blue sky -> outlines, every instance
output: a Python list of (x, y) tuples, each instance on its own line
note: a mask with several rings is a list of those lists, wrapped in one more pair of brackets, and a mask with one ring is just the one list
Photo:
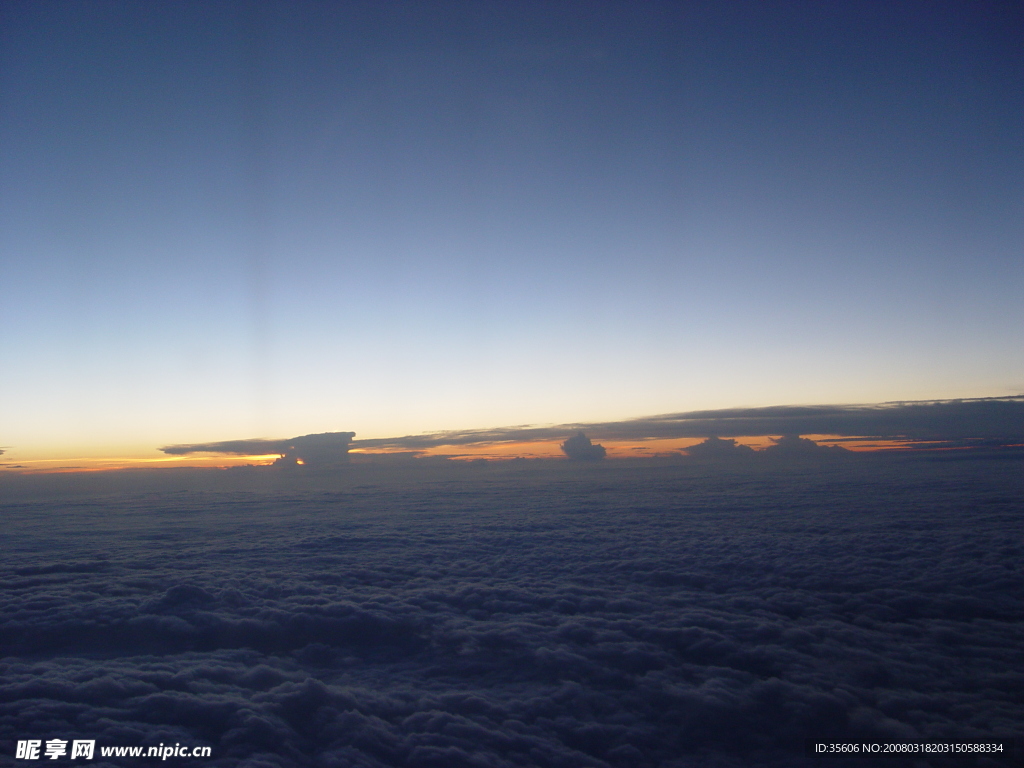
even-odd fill
[(0, 9), (0, 441), (10, 458), (153, 454), (163, 444), (347, 430), (362, 438), (503, 425), (600, 421), (705, 408), (1010, 395), (1024, 392), (1024, 147), (1024, 59), (1020, 11), (1000, 3), (79, 3), (13, 2)]

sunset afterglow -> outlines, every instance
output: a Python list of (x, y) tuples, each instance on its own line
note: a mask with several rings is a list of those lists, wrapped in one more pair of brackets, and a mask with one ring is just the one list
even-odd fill
[(1019, 767), (1024, 707), (1024, 3), (1001, 0), (75, 0), (4, 0), (0, 11), (0, 764), (262, 768), (819, 768), (831, 765)]

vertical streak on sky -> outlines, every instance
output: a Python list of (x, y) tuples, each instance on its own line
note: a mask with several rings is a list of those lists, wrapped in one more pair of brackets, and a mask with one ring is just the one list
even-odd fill
[(242, 5), (242, 105), (244, 225), (244, 262), (250, 350), (250, 395), (252, 402), (254, 427), (259, 430), (265, 424), (273, 422), (273, 405), (271, 373), (272, 363), (270, 308), (267, 280), (267, 267), (272, 244), (272, 234), (270, 188), (273, 171), (271, 167), (268, 104), (268, 44), (266, 14), (261, 0), (250, 0)]

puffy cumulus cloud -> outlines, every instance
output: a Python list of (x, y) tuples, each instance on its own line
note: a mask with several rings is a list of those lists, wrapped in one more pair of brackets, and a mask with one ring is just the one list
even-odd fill
[[(97, 739), (98, 745), (209, 744), (217, 768), (344, 766), (573, 767), (803, 766), (804, 739), (962, 741), (1024, 734), (1024, 547), (1020, 538), (1024, 474), (1006, 462), (925, 462), (903, 459), (902, 464), (841, 462), (808, 472), (735, 472), (696, 462), (638, 471), (610, 466), (598, 474), (524, 468), (481, 479), (399, 486), (359, 485), (342, 492), (183, 493), (4, 504), (4, 539), (10, 542), (0, 568), (0, 754), (12, 756), (17, 738)], [(893, 758), (891, 768), (921, 764)]]
[(688, 456), (695, 458), (716, 460), (725, 459), (748, 458), (753, 456), (755, 452), (750, 446), (740, 444), (734, 439), (726, 439), (715, 437), (709, 437), (703, 442), (685, 449)]
[(564, 454), (570, 459), (584, 461), (598, 461), (605, 458), (606, 454), (606, 449), (602, 446), (598, 444), (593, 444), (589, 438), (582, 431), (565, 440), (560, 447)]
[(258, 439), (235, 440), (206, 443), (173, 445), (160, 448), (162, 452), (171, 455), (190, 455), (199, 453), (233, 455), (257, 455), (280, 454), (281, 458), (274, 464), (285, 465), (307, 464), (317, 466), (329, 465), (346, 461), (354, 432), (328, 432), (278, 440)]

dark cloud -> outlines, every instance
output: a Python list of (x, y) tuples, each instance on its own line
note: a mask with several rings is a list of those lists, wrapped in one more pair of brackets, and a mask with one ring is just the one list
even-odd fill
[(764, 456), (775, 458), (790, 458), (794, 459), (807, 458), (817, 458), (829, 456), (842, 456), (850, 454), (848, 450), (839, 446), (825, 446), (798, 435), (784, 435), (779, 438), (773, 438), (773, 443), (763, 450)]
[(235, 455), (255, 455), (282, 454), (277, 464), (284, 465), (307, 464), (315, 466), (322, 466), (346, 461), (354, 432), (330, 432), (300, 436), (283, 440), (249, 439), (196, 444), (187, 444), (162, 447), (161, 451), (170, 455), (214, 454)]
[(162, 447), (158, 450), (170, 455), (188, 455), (204, 453), (232, 455), (265, 455), (285, 452), (288, 440), (248, 439), (194, 444), (181, 444)]
[(595, 439), (614, 440), (799, 435), (813, 434), (918, 441), (963, 441), (964, 446), (1024, 445), (1024, 397), (941, 401), (899, 402), (865, 405), (786, 406), (695, 411), (622, 421), (537, 427), (525, 426), (468, 431), (453, 431), (400, 437), (353, 441), (353, 446), (365, 449), (396, 448), (416, 451), (438, 446), (531, 441), (560, 441), (567, 432), (584, 430)]
[(605, 458), (606, 454), (606, 449), (602, 446), (598, 444), (593, 444), (589, 438), (582, 431), (565, 440), (560, 447), (564, 454), (570, 459), (584, 461), (598, 461)]
[(299, 462), (319, 466), (345, 461), (348, 457), (348, 450), (355, 432), (335, 432), (331, 433), (312, 434), (294, 438), (287, 442), (285, 454), (280, 461), (286, 463)]
[[(363, 483), (332, 493), (260, 492), (145, 494), (3, 504), (5, 557), (0, 566), (0, 752), (12, 757), (17, 738), (87, 738), (102, 745), (175, 743), (211, 746), (219, 768), (334, 766), (592, 766), (801, 766), (804, 739), (960, 741), (1024, 734), (1024, 580), (1020, 531), (1024, 474), (1007, 463), (952, 462), (941, 465), (905, 457), (898, 463), (835, 462), (821, 471), (781, 474), (756, 461), (739, 482), (734, 470), (693, 461), (630, 471), (610, 464), (597, 474), (569, 471), (564, 462), (527, 463), (481, 479), (388, 486)], [(916, 764), (893, 759), (890, 768)]]
[(751, 447), (737, 443), (735, 439), (726, 439), (715, 437), (709, 437), (703, 442), (686, 449), (686, 453), (691, 457), (699, 459), (710, 459), (715, 460), (724, 459), (751, 458), (755, 452)]
[(920, 440), (979, 439), (1018, 441), (1024, 439), (1024, 397), (967, 400), (885, 403), (872, 405), (794, 406), (693, 412), (661, 416), (606, 425), (610, 431), (622, 430), (626, 432), (639, 427), (655, 436), (677, 437), (713, 435), (721, 437), (736, 437), (750, 435), (820, 434)]

